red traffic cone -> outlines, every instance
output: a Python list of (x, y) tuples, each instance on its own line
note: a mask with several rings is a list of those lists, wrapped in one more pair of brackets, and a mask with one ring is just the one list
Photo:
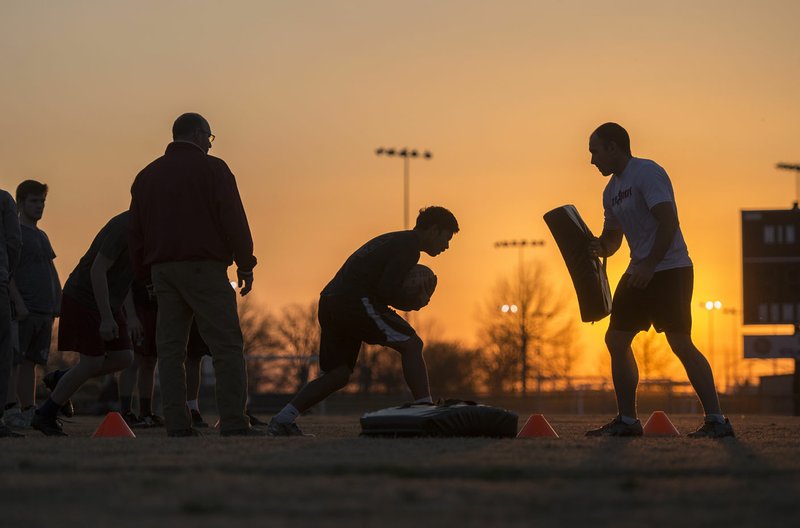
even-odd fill
[(680, 433), (663, 411), (654, 411), (645, 424), (643, 430), (645, 436), (680, 436)]
[(116, 412), (109, 412), (92, 436), (93, 438), (108, 437), (124, 437), (135, 438), (135, 435), (124, 420), (120, 413)]
[(517, 438), (544, 437), (559, 438), (558, 434), (554, 430), (542, 414), (533, 414), (527, 421), (523, 427), (518, 433)]

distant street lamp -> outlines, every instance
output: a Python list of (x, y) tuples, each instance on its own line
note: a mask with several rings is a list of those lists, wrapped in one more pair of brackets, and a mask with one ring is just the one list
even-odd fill
[[(500, 309), (505, 313), (509, 312), (516, 313), (519, 309), (520, 313), (520, 337), (521, 385), (521, 395), (526, 397), (527, 389), (527, 382), (528, 370), (527, 359), (528, 337), (527, 315), (528, 307), (528, 300), (522, 293), (524, 267), (523, 254), (525, 248), (529, 247), (544, 246), (544, 240), (531, 240), (523, 239), (521, 240), (504, 240), (495, 242), (494, 246), (496, 249), (507, 248), (519, 248), (519, 254), (518, 284), (519, 306), (513, 304), (509, 305), (505, 305)], [(540, 367), (537, 367), (537, 390), (540, 390), (541, 384), (541, 376)], [(537, 350), (540, 356), (540, 350)]]
[(409, 162), (410, 158), (415, 158), (419, 157), (423, 159), (432, 159), (432, 154), (429, 150), (421, 151), (406, 148), (400, 149), (379, 147), (375, 150), (376, 156), (384, 155), (392, 157), (397, 156), (403, 158), (404, 172), (404, 229), (408, 230), (410, 226), (409, 217), (410, 173), (409, 172)]

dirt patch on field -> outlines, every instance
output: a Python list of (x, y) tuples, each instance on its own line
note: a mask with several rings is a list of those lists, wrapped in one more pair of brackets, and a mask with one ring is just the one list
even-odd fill
[[(716, 441), (681, 438), (603, 439), (584, 438), (583, 432), (607, 417), (549, 416), (560, 439), (359, 439), (358, 416), (315, 416), (302, 418), (302, 426), (316, 438), (222, 438), (213, 432), (201, 438), (168, 439), (162, 430), (137, 430), (137, 439), (90, 439), (101, 418), (81, 417), (65, 426), (70, 438), (47, 438), (32, 430), (25, 439), (0, 439), (0, 517), (3, 527), (154, 526), (190, 527), (258, 525), (267, 526), (568, 526), (582, 524), (617, 526), (800, 526), (800, 462), (800, 418), (732, 416), (739, 438)], [(699, 425), (697, 416), (672, 416), (673, 422), (684, 433)]]

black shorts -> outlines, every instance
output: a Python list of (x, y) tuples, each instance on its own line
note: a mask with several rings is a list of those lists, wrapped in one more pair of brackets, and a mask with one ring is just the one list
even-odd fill
[(362, 342), (387, 346), (407, 341), (416, 335), (415, 331), (404, 319), (388, 306), (374, 303), (368, 298), (355, 298), (332, 296), (321, 296), (318, 314), (321, 330), (319, 357), (320, 369), (325, 373), (345, 364), (353, 371), (357, 360)]
[(613, 298), (610, 324), (609, 329), (624, 331), (647, 331), (652, 324), (658, 332), (690, 334), (692, 325), (691, 308), (693, 289), (693, 267), (683, 267), (656, 272), (646, 288), (633, 288), (627, 284), (631, 276), (627, 273), (623, 275), (615, 291)]
[(46, 365), (48, 359), (51, 341), (53, 324), (53, 316), (44, 314), (32, 313), (27, 317), (17, 322), (18, 349), (15, 352), (14, 365), (20, 365), (25, 359), (40, 365)]

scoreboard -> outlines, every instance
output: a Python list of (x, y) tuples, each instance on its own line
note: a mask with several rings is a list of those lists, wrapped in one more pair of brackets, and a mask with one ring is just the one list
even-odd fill
[(742, 211), (743, 305), (743, 321), (744, 325), (797, 324), (800, 320), (800, 210), (796, 207), (788, 210), (762, 210)]

